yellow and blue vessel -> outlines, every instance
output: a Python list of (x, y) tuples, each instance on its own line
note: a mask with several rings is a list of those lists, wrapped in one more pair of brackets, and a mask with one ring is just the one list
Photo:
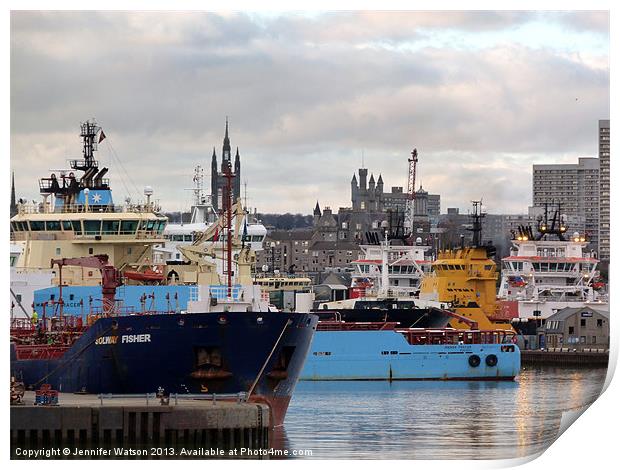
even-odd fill
[[(463, 242), (459, 249), (443, 251), (432, 264), (432, 272), (421, 280), (419, 298), (400, 297), (391, 289), (378, 287), (376, 297), (364, 297), (319, 305), (317, 312), (320, 319), (307, 361), (301, 375), (300, 380), (510, 380), (518, 375), (520, 368), (520, 351), (516, 343), (515, 333), (508, 320), (501, 317), (495, 300), (496, 266), (490, 258), (493, 254), (493, 246), (482, 245), (480, 204), (475, 202), (472, 217), (473, 244), (467, 248)], [(381, 285), (387, 286), (389, 240), (385, 236)]]

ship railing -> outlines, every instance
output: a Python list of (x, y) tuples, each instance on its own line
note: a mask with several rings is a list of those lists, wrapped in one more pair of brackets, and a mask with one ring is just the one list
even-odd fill
[(416, 295), (419, 290), (419, 287), (401, 287), (395, 288), (383, 289), (376, 287), (371, 288), (366, 288), (365, 293), (365, 297), (380, 297), (382, 296), (390, 298), (399, 297), (412, 297)]
[(87, 167), (87, 162), (89, 167), (90, 166), (99, 167), (99, 162), (96, 160), (92, 160), (89, 162), (83, 159), (71, 159), (73, 160), (69, 160), (70, 168), (76, 170)]
[(50, 345), (44, 344), (37, 344), (33, 345), (20, 345), (16, 352), (18, 360), (47, 360), (60, 358), (70, 347), (70, 345), (60, 345), (54, 344)]
[(136, 399), (140, 400), (144, 399), (147, 406), (153, 401), (153, 404), (170, 405), (172, 399), (174, 405), (178, 405), (179, 401), (186, 400), (195, 400), (208, 401), (215, 405), (218, 401), (234, 401), (238, 404), (247, 402), (249, 396), (247, 392), (231, 393), (227, 394), (223, 393), (196, 394), (182, 393), (175, 393), (167, 394), (159, 393), (129, 394), (98, 394), (97, 397), (103, 407), (105, 400), (119, 400)]
[(161, 209), (159, 205), (154, 203), (144, 204), (138, 204), (116, 205), (112, 204), (104, 205), (100, 205), (90, 204), (87, 206), (83, 204), (63, 204), (62, 206), (54, 207), (40, 203), (32, 204), (18, 204), (18, 214), (25, 214), (50, 213), (118, 213), (127, 212), (136, 213), (159, 212)]

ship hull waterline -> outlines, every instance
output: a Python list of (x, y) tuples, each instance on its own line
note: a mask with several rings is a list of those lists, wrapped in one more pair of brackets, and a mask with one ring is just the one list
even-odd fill
[[(410, 345), (401, 333), (394, 331), (316, 331), (309, 355), (300, 377), (303, 381), (356, 380), (467, 380), (513, 380), (518, 376), (520, 368), (520, 352), (518, 346), (511, 344)], [(469, 359), (476, 355), (480, 362), (473, 367)]]

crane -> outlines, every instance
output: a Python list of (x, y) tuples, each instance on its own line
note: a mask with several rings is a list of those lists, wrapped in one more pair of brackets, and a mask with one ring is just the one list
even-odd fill
[(57, 265), (59, 268), (59, 292), (60, 314), (62, 317), (62, 266), (75, 266), (99, 269), (101, 271), (102, 283), (102, 305), (103, 315), (115, 313), (115, 296), (116, 288), (122, 284), (122, 279), (119, 271), (112, 265), (108, 264), (108, 255), (102, 254), (87, 257), (54, 259), (51, 260), (51, 268)]
[(407, 196), (405, 216), (405, 231), (408, 230), (411, 238), (414, 234), (414, 230), (415, 198), (415, 188), (416, 172), (418, 160), (417, 148), (414, 148), (408, 161), (409, 167), (408, 175)]

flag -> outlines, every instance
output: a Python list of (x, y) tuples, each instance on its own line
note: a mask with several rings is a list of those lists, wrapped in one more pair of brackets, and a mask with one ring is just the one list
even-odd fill
[(98, 141), (98, 143), (101, 143), (106, 137), (106, 136), (103, 130), (101, 130), (100, 135)]
[(218, 241), (219, 237), (219, 227), (216, 227), (215, 233), (214, 233), (213, 237), (213, 241)]

